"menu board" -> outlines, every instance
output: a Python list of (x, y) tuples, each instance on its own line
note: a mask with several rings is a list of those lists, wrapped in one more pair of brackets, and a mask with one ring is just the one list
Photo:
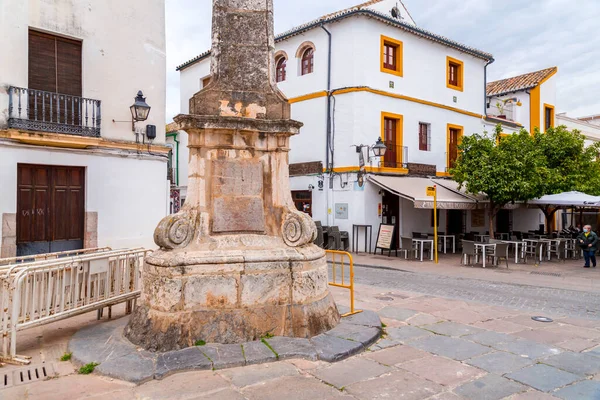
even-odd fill
[(381, 249), (391, 250), (394, 236), (395, 225), (380, 224), (379, 229), (378, 236), (376, 244), (376, 248)]

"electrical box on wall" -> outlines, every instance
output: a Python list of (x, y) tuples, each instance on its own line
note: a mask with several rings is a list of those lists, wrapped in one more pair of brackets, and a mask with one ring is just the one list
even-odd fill
[(156, 137), (156, 126), (154, 125), (147, 125), (146, 128), (146, 135), (149, 141), (150, 140), (154, 140)]

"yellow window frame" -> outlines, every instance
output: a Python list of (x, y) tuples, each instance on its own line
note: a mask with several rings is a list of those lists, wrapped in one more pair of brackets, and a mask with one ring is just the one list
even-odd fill
[[(446, 56), (446, 84), (448, 88), (462, 92), (464, 89), (464, 62), (449, 56)], [(450, 67), (451, 63), (458, 66), (458, 85), (452, 85), (450, 82)]]
[[(386, 73), (392, 74), (401, 77), (403, 76), (403, 42), (383, 35), (381, 35), (380, 40), (380, 71)], [(384, 67), (384, 48), (385, 44), (390, 44), (396, 48), (396, 69), (391, 69)]]
[(544, 131), (546, 130), (547, 122), (549, 121), (546, 121), (546, 110), (549, 109), (551, 110), (551, 116), (550, 127), (554, 128), (555, 126), (555, 106), (545, 103), (543, 104), (544, 108)]
[[(385, 132), (385, 118), (396, 120), (396, 130), (395, 135), (396, 151), (399, 147), (401, 150), (396, 152), (396, 165), (403, 165), (403, 115), (386, 112), (381, 112), (381, 138), (384, 142), (386, 141)], [(384, 166), (384, 157), (381, 157), (381, 165)], [(402, 170), (402, 166), (397, 168), (391, 168)]]
[(455, 129), (459, 131), (457, 143), (457, 145), (460, 145), (461, 140), (464, 135), (464, 127), (459, 125), (451, 124), (447, 124), (447, 134), (446, 155), (446, 168), (448, 172), (450, 169), (450, 131), (451, 129)]

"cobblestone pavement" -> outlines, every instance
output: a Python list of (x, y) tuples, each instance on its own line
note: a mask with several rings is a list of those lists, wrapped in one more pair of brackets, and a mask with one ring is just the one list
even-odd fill
[[(337, 400), (407, 399), (412, 400), (455, 400), (600, 399), (600, 320), (558, 316), (553, 323), (534, 322), (528, 310), (496, 306), (493, 299), (504, 291), (516, 297), (529, 287), (514, 285), (493, 285), (475, 280), (423, 277), (418, 274), (400, 274), (396, 271), (357, 268), (357, 281), (372, 283), (356, 285), (356, 307), (377, 311), (384, 324), (385, 336), (363, 353), (338, 363), (295, 359), (216, 371), (184, 372), (138, 386), (97, 375), (78, 375), (72, 363), (57, 361), (66, 349), (66, 343), (77, 327), (97, 323), (94, 313), (23, 332), (17, 352), (34, 357), (29, 369), (46, 367), (46, 371), (57, 372), (53, 379), (36, 379), (32, 374), (29, 382), (20, 382), (15, 377), (28, 376), (23, 367), (5, 366), (0, 372), (11, 377), (0, 391), (0, 399), (31, 400), (97, 399), (176, 400), (208, 399), (215, 400)], [(555, 294), (542, 291), (532, 295), (530, 301), (552, 295), (555, 301), (573, 302), (575, 294), (565, 291), (561, 301)], [(338, 304), (348, 306), (348, 290), (335, 288), (333, 292)], [(476, 301), (457, 299), (469, 292)], [(416, 289), (427, 290), (427, 294), (416, 293)], [(483, 294), (486, 290), (491, 293), (486, 301)], [(112, 314), (121, 317), (122, 309)], [(452, 300), (440, 296), (457, 296)]]
[(417, 273), (374, 266), (355, 266), (355, 282), (361, 284), (384, 288), (388, 288), (440, 297), (456, 299), (537, 312), (542, 314), (572, 316), (600, 319), (600, 293), (531, 286), (441, 275)]

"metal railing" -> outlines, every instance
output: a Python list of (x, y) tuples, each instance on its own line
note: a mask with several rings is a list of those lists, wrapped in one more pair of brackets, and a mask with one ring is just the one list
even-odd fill
[(63, 257), (68, 257), (81, 255), (91, 253), (106, 251), (110, 251), (112, 249), (109, 247), (105, 247), (101, 248), (93, 248), (73, 250), (59, 252), (39, 254), (35, 255), (17, 257), (5, 258), (0, 258), (0, 267), (6, 265), (19, 264), (45, 260), (55, 259)]
[[(350, 292), (350, 311), (342, 315), (344, 317), (362, 312), (362, 310), (355, 310), (354, 305), (354, 265), (352, 255), (348, 252), (333, 250), (325, 250), (327, 257), (327, 262), (332, 266), (332, 279), (329, 283), (330, 286), (338, 287), (348, 289)], [(349, 275), (347, 280), (346, 278), (344, 268), (347, 264), (349, 268)], [(337, 271), (339, 267), (340, 271), (340, 279), (338, 282), (338, 276)]]
[[(394, 146), (388, 142), (385, 143), (387, 149), (386, 154), (383, 161), (379, 161), (379, 167), (392, 168), (407, 168), (409, 159), (409, 150), (408, 146)], [(402, 156), (398, 157), (399, 153)]]
[(139, 248), (135, 249), (107, 251), (76, 256), (6, 266), (0, 270), (0, 314), (2, 341), (2, 353), (0, 359), (8, 362), (28, 364), (29, 358), (16, 355), (17, 332), (26, 329), (57, 321), (124, 302), (128, 303), (127, 312), (133, 308), (131, 302), (136, 300), (141, 292), (140, 279), (141, 267), (148, 250)]
[(101, 117), (101, 101), (77, 96), (11, 86), (8, 90), (9, 102), (8, 127), (16, 129), (50, 132), (95, 137), (100, 137)]

